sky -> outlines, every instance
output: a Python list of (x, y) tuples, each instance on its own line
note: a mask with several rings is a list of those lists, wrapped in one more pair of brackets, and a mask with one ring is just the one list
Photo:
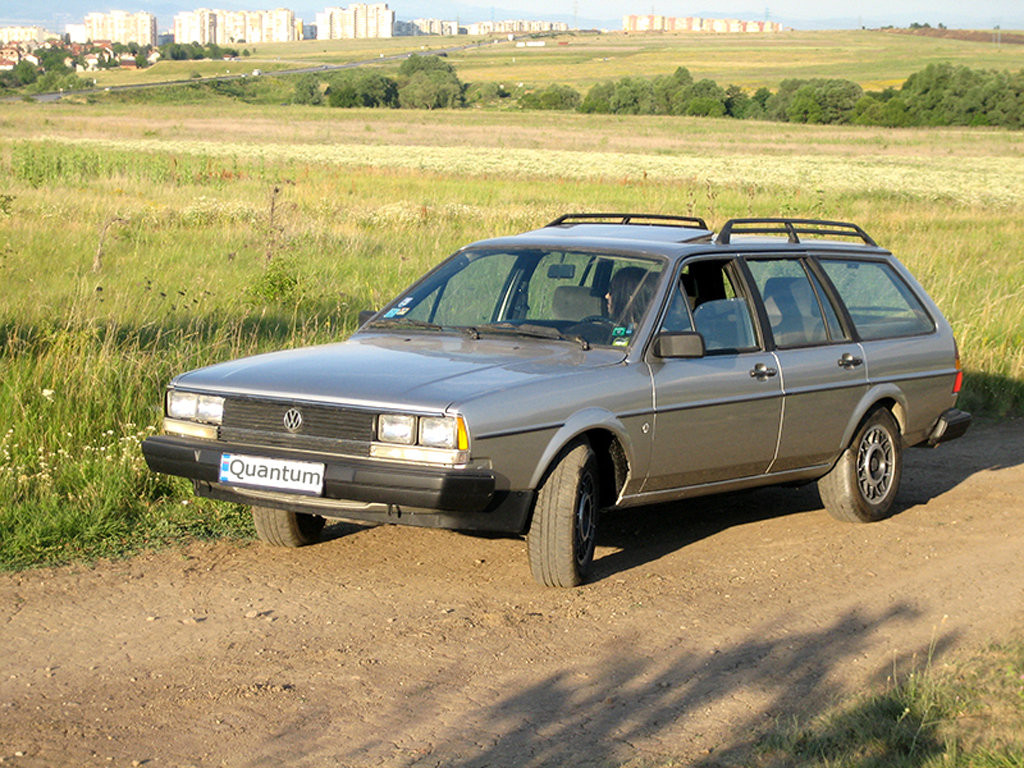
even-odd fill
[[(620, 28), (622, 15), (654, 13), (669, 16), (697, 16), (753, 20), (768, 19), (799, 29), (825, 29), (908, 25), (915, 22), (959, 28), (1024, 30), (1024, 0), (573, 0), (387, 0), (399, 19), (406, 20), (422, 16), (456, 19), (463, 23), (488, 19), (525, 18), (577, 22), (581, 27)], [(65, 23), (80, 23), (87, 12), (112, 10), (147, 11), (157, 15), (159, 30), (170, 29), (175, 12), (202, 7), (233, 9), (262, 9), (285, 6), (312, 23), (314, 14), (327, 6), (345, 6), (354, 0), (0, 0), (0, 25), (37, 23), (62, 33)]]

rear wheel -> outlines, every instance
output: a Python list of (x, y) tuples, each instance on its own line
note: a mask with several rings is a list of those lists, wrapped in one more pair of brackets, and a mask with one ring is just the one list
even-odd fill
[(561, 455), (545, 479), (538, 492), (531, 524), (527, 537), (527, 545), (531, 571), (535, 580), (546, 586), (571, 587), (581, 584), (592, 565), (600, 504), (595, 455), (587, 442), (578, 442), (568, 447)]
[(320, 516), (293, 512), (266, 507), (254, 506), (251, 510), (258, 537), (262, 542), (276, 546), (289, 547), (299, 547), (315, 543), (320, 540), (320, 535), (326, 520)]
[(850, 522), (873, 522), (886, 517), (891, 510), (902, 475), (902, 440), (898, 425), (890, 411), (884, 408), (878, 408), (867, 416), (832, 470), (818, 481), (819, 494), (826, 509), (837, 519)]

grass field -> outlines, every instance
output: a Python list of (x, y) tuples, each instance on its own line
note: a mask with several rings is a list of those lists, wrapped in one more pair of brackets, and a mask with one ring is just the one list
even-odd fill
[[(769, 35), (707, 34), (628, 35), (624, 33), (573, 33), (546, 38), (544, 47), (517, 48), (506, 40), (448, 55), (463, 82), (497, 82), (510, 89), (520, 84), (537, 88), (553, 83), (570, 84), (583, 92), (597, 82), (629, 76), (650, 77), (672, 73), (679, 65), (688, 68), (696, 79), (709, 78), (724, 86), (735, 83), (751, 92), (762, 86), (774, 90), (786, 78), (840, 78), (853, 80), (869, 91), (899, 85), (911, 74), (932, 63), (951, 62), (975, 68), (1018, 71), (1024, 67), (1024, 46), (898, 35), (881, 31), (860, 30), (817, 32), (792, 31)], [(252, 55), (235, 61), (163, 61), (146, 70), (105, 70), (95, 75), (100, 87), (190, 78), (195, 72), (207, 76), (325, 64), (332, 65), (371, 60), (400, 53), (424, 53), (480, 41), (463, 36), (317, 41), (246, 46)], [(381, 62), (380, 67), (394, 71), (398, 62)]]
[(786, 78), (841, 78), (856, 81), (869, 91), (902, 84), (906, 77), (930, 64), (947, 61), (972, 67), (1018, 70), (1024, 67), (1024, 46), (1004, 45), (908, 36), (878, 31), (859, 30), (839, 32), (786, 32), (769, 35), (712, 35), (696, 34), (628, 35), (620, 33), (558, 37), (541, 48), (517, 48), (506, 45), (486, 47), (449, 56), (463, 80), (470, 82), (489, 81), (507, 85), (563, 83), (585, 90), (596, 82), (628, 76), (651, 76), (669, 74), (679, 66), (687, 67), (695, 79), (709, 78), (724, 86), (735, 83), (751, 91), (763, 86), (774, 90)]

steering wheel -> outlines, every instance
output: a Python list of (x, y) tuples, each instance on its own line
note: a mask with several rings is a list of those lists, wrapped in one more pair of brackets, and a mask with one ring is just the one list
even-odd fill
[(594, 314), (582, 318), (578, 323), (589, 323), (593, 322), (613, 325), (614, 321), (610, 318), (604, 315)]

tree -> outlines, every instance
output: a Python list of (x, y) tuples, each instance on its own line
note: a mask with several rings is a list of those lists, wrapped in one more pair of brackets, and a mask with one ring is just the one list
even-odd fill
[(520, 107), (526, 109), (557, 110), (574, 110), (580, 107), (581, 101), (580, 95), (576, 90), (569, 86), (554, 84), (542, 90), (524, 94), (519, 100)]
[(307, 74), (296, 80), (292, 101), (297, 104), (318, 105), (322, 103), (323, 99), (318, 78), (312, 74)]
[(807, 84), (800, 87), (793, 96), (787, 107), (786, 116), (789, 122), (812, 123), (822, 123), (822, 109), (817, 99), (814, 86)]
[(404, 108), (434, 109), (459, 107), (463, 105), (463, 87), (457, 78), (442, 71), (421, 71), (416, 72), (405, 84), (398, 88), (399, 105)]
[(395, 80), (377, 71), (356, 69), (346, 71), (334, 76), (327, 90), (328, 103), (333, 107), (386, 107), (393, 108), (399, 105), (398, 85)]
[(450, 62), (438, 55), (424, 55), (412, 54), (401, 63), (398, 72), (399, 77), (410, 78), (418, 72), (442, 72), (452, 76), (456, 76), (455, 68)]
[(22, 60), (16, 65), (12, 71), (13, 79), (15, 83), (15, 87), (25, 86), (36, 82), (39, 76), (38, 71), (35, 66), (26, 60)]
[(429, 109), (462, 107), (465, 103), (465, 87), (459, 79), (453, 66), (446, 59), (436, 55), (421, 55), (413, 54), (403, 61), (398, 71), (399, 82), (397, 90), (398, 105), (404, 108), (416, 108)]
[(608, 81), (608, 82), (595, 84), (587, 94), (580, 106), (580, 111), (585, 113), (608, 114), (612, 112), (611, 105), (611, 96), (615, 88), (614, 82)]
[(616, 84), (609, 101), (611, 110), (614, 114), (653, 114), (655, 104), (653, 83), (646, 79), (623, 77)]

